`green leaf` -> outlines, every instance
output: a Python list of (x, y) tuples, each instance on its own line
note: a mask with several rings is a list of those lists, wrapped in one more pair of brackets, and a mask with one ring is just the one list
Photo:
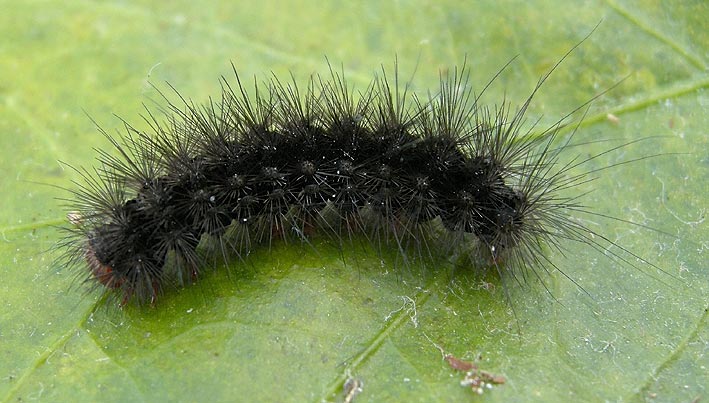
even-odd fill
[[(0, 19), (0, 127), (3, 201), (1, 214), (0, 282), (0, 395), (4, 401), (342, 401), (344, 382), (350, 377), (364, 382), (356, 401), (642, 401), (687, 401), (707, 395), (709, 356), (707, 241), (709, 228), (705, 220), (709, 166), (708, 62), (709, 8), (705, 2), (512, 2), (397, 2), (245, 1), (230, 5), (213, 2), (4, 2)], [(459, 264), (405, 265), (392, 249), (382, 254), (357, 242), (342, 249), (321, 239), (313, 245), (277, 244), (207, 276), (196, 285), (165, 295), (155, 307), (118, 309), (81, 284), (85, 268), (58, 267), (51, 246), (61, 237), (54, 226), (65, 225), (65, 209), (59, 199), (79, 176), (56, 161), (91, 167), (96, 148), (109, 147), (86, 114), (110, 131), (123, 126), (112, 112), (139, 126), (142, 103), (153, 104), (165, 80), (199, 103), (219, 94), (218, 76), (229, 74), (232, 61), (244, 77), (293, 76), (302, 83), (314, 72), (327, 73), (326, 57), (362, 89), (383, 64), (390, 73), (397, 59), (402, 81), (415, 74), (413, 90), (423, 95), (436, 89), (438, 72), (467, 61), (472, 81), (481, 89), (513, 56), (518, 56), (485, 94), (484, 102), (523, 101), (538, 79), (602, 21), (597, 30), (555, 70), (533, 101), (528, 117), (547, 126), (622, 79), (623, 83), (594, 102), (574, 141), (589, 143), (574, 150), (583, 158), (634, 139), (647, 139), (594, 162), (600, 167), (641, 156), (661, 155), (598, 172), (600, 178), (578, 192), (596, 189), (583, 200), (596, 211), (655, 228), (660, 232), (618, 221), (585, 224), (657, 265), (617, 263), (584, 244), (571, 244), (565, 255), (549, 253), (554, 264), (584, 289), (557, 272), (520, 284)], [(508, 380), (478, 397), (459, 384), (463, 376), (443, 360), (444, 353), (469, 361)]]

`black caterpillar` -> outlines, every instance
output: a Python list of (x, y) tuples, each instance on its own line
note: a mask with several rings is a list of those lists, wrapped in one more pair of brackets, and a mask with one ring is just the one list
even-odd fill
[[(422, 100), (399, 86), (398, 73), (392, 82), (384, 72), (363, 92), (354, 93), (342, 74), (332, 71), (329, 77), (313, 76), (304, 92), (295, 83), (283, 83), (274, 77), (249, 96), (235, 71), (235, 83), (222, 78), (222, 100), (199, 106), (183, 99), (184, 105), (169, 104), (168, 122), (161, 122), (148, 111), (149, 134), (126, 124), (126, 134), (116, 139), (103, 132), (116, 148), (118, 156), (100, 150), (96, 170), (78, 170), (86, 180), (75, 189), (70, 219), (74, 225), (63, 243), (69, 261), (86, 260), (90, 278), (109, 289), (120, 289), (124, 303), (134, 297), (138, 303), (152, 302), (170, 285), (181, 286), (197, 279), (206, 263), (197, 248), (204, 237), (213, 238), (227, 260), (232, 251), (243, 258), (253, 245), (296, 234), (306, 240), (314, 227), (340, 240), (357, 231), (374, 242), (394, 244), (404, 257), (412, 244), (420, 251), (430, 251), (424, 237), (433, 226), (451, 249), (475, 239), (500, 272), (554, 265), (545, 256), (545, 247), (559, 248), (561, 240), (581, 241), (599, 250), (614, 242), (569, 217), (569, 212), (589, 213), (575, 195), (566, 195), (566, 190), (590, 179), (592, 171), (568, 176), (567, 172), (597, 156), (560, 164), (558, 157), (570, 144), (554, 145), (566, 116), (545, 131), (532, 135), (531, 129), (523, 129), (524, 117), (531, 100), (558, 63), (539, 82), (524, 103), (514, 111), (507, 102), (491, 109), (480, 104), (470, 85), (465, 67), (441, 75), (439, 92)], [(617, 251), (613, 256), (624, 261)]]

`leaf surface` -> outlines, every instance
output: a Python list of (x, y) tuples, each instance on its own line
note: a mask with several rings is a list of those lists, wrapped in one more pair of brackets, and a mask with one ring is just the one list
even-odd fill
[[(343, 401), (343, 385), (349, 377), (364, 382), (356, 401), (687, 401), (707, 395), (709, 359), (707, 243), (709, 228), (705, 221), (709, 181), (708, 8), (706, 2), (586, 2), (569, 7), (566, 2), (476, 2), (465, 7), (456, 1), (368, 2), (239, 2), (229, 5), (213, 2), (4, 2), (0, 23), (0, 96), (1, 196), (0, 295), (5, 307), (0, 315), (0, 395), (4, 401), (323, 401)], [(620, 264), (584, 244), (569, 244), (565, 254), (550, 252), (553, 263), (583, 288), (556, 271), (520, 284), (466, 267), (403, 265), (396, 257), (356, 242), (342, 248), (320, 239), (309, 245), (279, 243), (207, 276), (196, 285), (166, 295), (155, 307), (118, 309), (82, 286), (83, 268), (57, 267), (52, 249), (67, 214), (60, 200), (79, 175), (56, 161), (91, 167), (96, 148), (107, 148), (88, 115), (109, 131), (122, 129), (113, 113), (140, 127), (142, 104), (159, 103), (165, 80), (198, 103), (219, 95), (218, 75), (229, 75), (232, 61), (244, 78), (288, 77), (289, 71), (301, 84), (313, 73), (327, 74), (326, 58), (362, 90), (382, 65), (390, 73), (396, 59), (402, 82), (414, 76), (412, 90), (423, 95), (436, 90), (439, 71), (466, 62), (473, 82), (480, 89), (513, 57), (518, 56), (485, 93), (484, 102), (498, 105), (503, 97), (521, 104), (541, 76), (601, 21), (599, 28), (557, 68), (533, 101), (528, 118), (544, 128), (618, 81), (625, 81), (593, 103), (575, 138), (588, 144), (573, 150), (583, 158), (637, 138), (649, 138), (597, 162), (599, 167), (643, 156), (660, 155), (599, 172), (583, 202), (594, 210), (663, 231), (618, 222), (584, 223), (658, 266)], [(444, 353), (470, 361), (508, 381), (479, 396), (458, 384), (463, 377), (443, 360)]]

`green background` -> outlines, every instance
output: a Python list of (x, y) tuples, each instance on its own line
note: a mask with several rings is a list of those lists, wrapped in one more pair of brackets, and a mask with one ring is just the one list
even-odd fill
[[(58, 2), (32, 1), (0, 2), (0, 183), (2, 207), (0, 214), (0, 395), (3, 401), (231, 401), (342, 401), (342, 384), (349, 376), (365, 382), (357, 401), (688, 401), (709, 394), (707, 226), (705, 219), (709, 181), (708, 115), (709, 6), (703, 1), (613, 1), (477, 2), (439, 1), (295, 2), (245, 1), (229, 5), (212, 2)], [(313, 73), (328, 71), (324, 56), (344, 70), (351, 83), (363, 88), (382, 64), (390, 71), (396, 57), (404, 78), (414, 76), (414, 91), (436, 90), (438, 72), (467, 60), (473, 82), (479, 89), (512, 57), (519, 56), (486, 93), (485, 102), (523, 101), (539, 78), (601, 21), (599, 28), (554, 73), (534, 100), (529, 116), (547, 125), (625, 77), (625, 81), (593, 104), (576, 140), (652, 138), (593, 161), (589, 169), (647, 155), (664, 154), (609, 170), (579, 192), (597, 189), (585, 199), (595, 210), (662, 230), (665, 234), (618, 222), (589, 217), (585, 224), (655, 263), (674, 278), (646, 265), (620, 265), (583, 244), (569, 244), (566, 257), (551, 253), (553, 262), (588, 291), (590, 296), (559, 273), (543, 276), (553, 298), (537, 280), (521, 285), (461, 269), (401, 267), (395, 259), (358, 246), (344, 247), (345, 263), (335, 245), (316, 240), (315, 248), (280, 244), (255, 251), (245, 264), (238, 261), (194, 286), (167, 295), (154, 307), (117, 309), (80, 283), (83, 268), (58, 267), (51, 248), (60, 236), (55, 226), (64, 225), (66, 210), (59, 199), (79, 176), (57, 161), (91, 167), (96, 147), (107, 148), (88, 115), (109, 131), (121, 129), (119, 116), (141, 127), (142, 106), (160, 99), (151, 82), (164, 89), (165, 80), (199, 103), (219, 94), (218, 77), (235, 64), (243, 77), (293, 74), (302, 83)], [(439, 348), (465, 360), (479, 359), (481, 368), (505, 376), (508, 382), (478, 397), (458, 384), (462, 376), (444, 362)], [(568, 151), (584, 157), (618, 144), (603, 141)], [(605, 117), (609, 112), (620, 118), (616, 124)]]

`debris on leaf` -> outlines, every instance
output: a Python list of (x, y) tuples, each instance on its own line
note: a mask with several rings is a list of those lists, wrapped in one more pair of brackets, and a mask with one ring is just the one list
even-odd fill
[(496, 375), (480, 369), (475, 363), (459, 359), (450, 354), (446, 354), (444, 358), (453, 369), (462, 372), (466, 372), (465, 377), (460, 381), (461, 386), (470, 387), (476, 394), (481, 394), (487, 389), (491, 389), (494, 385), (503, 384), (506, 382), (506, 378), (500, 375)]
[(343, 387), (344, 395), (344, 403), (352, 403), (357, 395), (363, 391), (363, 387), (364, 383), (360, 380), (355, 378), (348, 378)]

